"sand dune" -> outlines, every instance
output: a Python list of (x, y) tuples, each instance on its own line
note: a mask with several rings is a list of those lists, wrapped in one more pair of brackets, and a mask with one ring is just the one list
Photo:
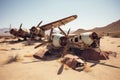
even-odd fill
[[(80, 72), (70, 69), (63, 69), (63, 72), (59, 75), (57, 74), (59, 69), (61, 65), (58, 61), (58, 59), (44, 61), (35, 59), (31, 56), (36, 53), (40, 48), (36, 49), (33, 47), (39, 43), (34, 43), (34, 45), (30, 45), (30, 46), (25, 45), (25, 42), (13, 43), (9, 43), (10, 39), (4, 43), (2, 39), (0, 41), (0, 80), (120, 80), (120, 43), (120, 38), (116, 38), (104, 37), (101, 39), (100, 45), (101, 43), (101, 47), (100, 47), (102, 50), (113, 51), (118, 53), (117, 58), (110, 57), (110, 60), (102, 60), (96, 65), (92, 67), (91, 66), (92, 71), (87, 73), (88, 72), (80, 71)], [(92, 65), (94, 63), (88, 62), (88, 65)], [(10, 62), (8, 61), (11, 60)]]

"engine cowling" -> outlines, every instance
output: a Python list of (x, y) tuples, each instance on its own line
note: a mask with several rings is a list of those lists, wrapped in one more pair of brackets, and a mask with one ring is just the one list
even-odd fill
[(53, 39), (52, 43), (54, 47), (62, 47), (66, 45), (67, 43), (67, 39), (64, 35), (60, 34), (53, 34), (52, 39)]
[(98, 48), (97, 44), (98, 46), (100, 44), (99, 41), (100, 43), (100, 38), (97, 33), (93, 32), (85, 32), (87, 33), (82, 33), (80, 34), (81, 38), (81, 39), (86, 45), (90, 46), (93, 45), (91, 44), (96, 45), (96, 46), (94, 46), (95, 48), (97, 45)]
[[(90, 47), (89, 46), (95, 47), (93, 48), (98, 47), (99, 47), (100, 43), (100, 38), (97, 33), (93, 32), (84, 32), (86, 33), (82, 33), (78, 35), (76, 35), (72, 38), (70, 38), (70, 41), (76, 43), (84, 47), (86, 46)], [(84, 45), (85, 46), (83, 46), (83, 45)]]

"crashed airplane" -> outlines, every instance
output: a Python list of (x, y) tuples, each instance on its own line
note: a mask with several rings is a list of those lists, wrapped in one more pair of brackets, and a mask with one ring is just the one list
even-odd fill
[[(35, 54), (33, 56), (38, 59), (46, 59), (46, 55), (56, 55), (62, 58), (61, 63), (62, 61), (62, 63), (67, 65), (73, 69), (77, 69), (75, 68), (80, 67), (86, 68), (87, 64), (85, 63), (89, 60), (95, 60), (93, 61), (105, 60), (109, 59), (109, 55), (110, 56), (116, 57), (117, 54), (115, 52), (103, 51), (100, 49), (100, 38), (96, 32), (87, 32), (79, 34), (75, 34), (71, 36), (70, 36), (69, 32), (70, 34), (70, 28), (66, 34), (60, 27), (58, 27), (61, 32), (62, 33), (54, 33), (53, 35), (53, 28), (51, 29), (50, 36), (48, 40), (49, 41), (44, 41), (44, 42), (34, 47), (37, 48), (44, 45), (46, 46), (43, 50), (43, 48), (41, 49)], [(67, 55), (71, 55), (72, 56), (67, 56)]]
[(22, 27), (22, 25), (21, 23), (19, 29), (13, 28), (11, 28), (11, 23), (10, 26), (9, 31), (5, 31), (5, 33), (9, 32), (11, 34), (17, 38), (18, 38), (18, 41), (22, 41), (21, 40), (20, 38), (24, 38), (22, 39), (27, 40), (27, 38), (30, 38), (30, 35), (29, 30), (20, 28)]

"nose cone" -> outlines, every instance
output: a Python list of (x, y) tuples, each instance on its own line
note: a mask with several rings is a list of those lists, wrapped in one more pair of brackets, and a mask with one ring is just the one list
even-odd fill
[(60, 40), (60, 45), (62, 46), (66, 46), (67, 42), (67, 38), (65, 37), (61, 37)]

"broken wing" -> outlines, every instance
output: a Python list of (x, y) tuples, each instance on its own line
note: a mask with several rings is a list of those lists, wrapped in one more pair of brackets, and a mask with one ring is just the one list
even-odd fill
[(46, 24), (40, 27), (42, 30), (48, 30), (52, 28), (58, 27), (62, 25), (64, 25), (73, 20), (77, 18), (77, 15), (74, 15), (67, 17), (53, 22)]

